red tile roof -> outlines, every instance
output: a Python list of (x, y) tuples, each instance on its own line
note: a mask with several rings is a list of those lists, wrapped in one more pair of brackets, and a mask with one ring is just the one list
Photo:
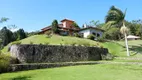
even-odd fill
[(61, 22), (68, 21), (75, 22), (72, 20), (66, 19), (62, 19), (64, 20), (61, 20)]

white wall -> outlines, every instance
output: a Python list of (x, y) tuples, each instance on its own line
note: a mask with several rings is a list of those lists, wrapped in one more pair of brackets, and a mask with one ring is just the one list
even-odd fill
[(91, 35), (92, 33), (96, 33), (96, 37), (97, 36), (97, 32), (100, 36), (101, 38), (103, 36), (103, 32), (99, 30), (97, 30), (91, 29), (90, 31)]
[(84, 38), (87, 38), (88, 35), (90, 35), (90, 29), (86, 30), (85, 30), (78, 32), (81, 33), (82, 33)]
[(78, 33), (82, 33), (84, 38), (87, 38), (87, 36), (93, 33), (96, 33), (96, 37), (98, 32), (99, 35), (100, 33), (100, 37), (102, 37), (103, 33), (103, 32), (98, 30), (92, 29), (86, 29), (88, 30), (83, 30)]

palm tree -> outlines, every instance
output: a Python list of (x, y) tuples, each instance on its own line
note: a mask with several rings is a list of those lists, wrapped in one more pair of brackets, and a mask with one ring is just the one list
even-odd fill
[(127, 56), (131, 56), (130, 55), (128, 47), (127, 36), (128, 29), (125, 27), (125, 22), (124, 24), (125, 21), (125, 17), (127, 8), (124, 13), (119, 9), (114, 6), (112, 6), (108, 12), (108, 13), (105, 19), (105, 24), (106, 22), (105, 27), (107, 27), (107, 29), (108, 29), (112, 27), (122, 28), (120, 29), (121, 33), (125, 36), (125, 41), (127, 52)]
[(120, 28), (122, 25), (125, 17), (125, 13), (124, 13), (119, 9), (114, 6), (112, 6), (108, 12), (107, 16), (106, 14), (105, 22), (106, 24), (105, 25), (107, 28), (108, 29), (112, 27), (115, 27)]
[(125, 44), (127, 51), (127, 56), (130, 56), (128, 45), (127, 37), (128, 29), (125, 25), (124, 21), (123, 24), (122, 28), (121, 26), (120, 32), (124, 35), (125, 39)]

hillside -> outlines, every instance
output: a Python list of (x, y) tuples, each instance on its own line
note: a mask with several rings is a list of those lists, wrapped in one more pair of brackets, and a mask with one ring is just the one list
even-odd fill
[[(110, 53), (116, 56), (126, 56), (126, 51), (124, 43), (124, 41), (120, 41), (118, 42), (114, 41), (102, 43), (87, 39), (80, 38), (68, 36), (64, 36), (54, 35), (53, 36), (49, 38), (49, 37), (46, 36), (48, 35), (35, 35), (30, 37), (29, 37), (22, 40), (20, 40), (21, 44), (38, 44), (53, 45), (79, 45), (90, 46), (94, 46), (108, 48)], [(140, 53), (142, 52), (142, 49), (141, 44), (142, 46), (141, 40), (138, 40), (134, 41), (129, 41), (130, 51), (132, 56), (133, 55), (137, 53), (135, 52)], [(2, 51), (4, 53), (6, 53), (8, 48), (8, 44)], [(13, 42), (9, 44), (10, 46)]]

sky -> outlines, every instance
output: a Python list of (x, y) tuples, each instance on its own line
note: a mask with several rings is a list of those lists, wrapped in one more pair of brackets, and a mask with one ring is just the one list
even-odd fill
[(59, 24), (61, 20), (65, 18), (70, 19), (76, 21), (81, 27), (84, 23), (88, 23), (92, 20), (96, 20), (95, 21), (99, 20), (102, 24), (103, 23), (106, 15), (110, 7), (113, 5), (122, 10), (123, 12), (127, 7), (127, 12), (126, 17), (125, 19), (129, 21), (133, 20), (142, 19), (142, 0), (0, 0), (0, 18), (2, 17), (6, 17), (10, 19), (10, 20), (4, 23), (0, 23), (0, 27), (2, 27), (8, 25), (15, 25), (19, 28), (23, 28), (24, 30), (29, 32), (39, 30), (51, 24), (54, 19), (58, 19)]

